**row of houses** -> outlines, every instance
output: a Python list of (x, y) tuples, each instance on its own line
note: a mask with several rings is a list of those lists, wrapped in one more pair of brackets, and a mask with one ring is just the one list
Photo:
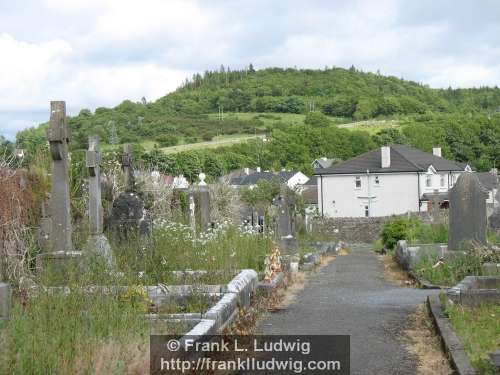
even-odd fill
[[(230, 176), (229, 184), (234, 187), (254, 187), (260, 179), (269, 180), (279, 178), (281, 182), (301, 193), (310, 213), (314, 212), (323, 217), (374, 217), (396, 215), (411, 212), (425, 212), (437, 209), (446, 209), (448, 205), (448, 193), (462, 173), (475, 173), (467, 163), (460, 163), (443, 158), (439, 147), (434, 148), (432, 154), (404, 145), (389, 145), (366, 153), (345, 161), (323, 158), (312, 161), (316, 173), (310, 178), (299, 171), (263, 172), (258, 169), (254, 171), (247, 169)], [(481, 183), (489, 195), (488, 201), (490, 208), (499, 204), (498, 189), (499, 184), (497, 170), (477, 174)]]

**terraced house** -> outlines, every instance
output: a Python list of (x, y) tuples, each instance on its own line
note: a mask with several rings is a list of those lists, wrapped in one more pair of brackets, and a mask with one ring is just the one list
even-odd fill
[(460, 174), (467, 171), (472, 172), (470, 165), (448, 160), (442, 157), (440, 148), (434, 148), (432, 154), (403, 145), (390, 145), (361, 155), (328, 168), (316, 169), (318, 192), (318, 208), (320, 215), (327, 217), (367, 217), (386, 216), (411, 212), (427, 211), (438, 205), (442, 208), (446, 208), (448, 203), (448, 191), (454, 184)]

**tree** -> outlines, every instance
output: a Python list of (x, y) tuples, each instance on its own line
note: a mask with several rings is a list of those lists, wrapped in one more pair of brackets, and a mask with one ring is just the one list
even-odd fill
[(304, 123), (313, 127), (327, 127), (331, 125), (331, 121), (323, 114), (319, 112), (308, 112), (306, 116), (304, 122)]

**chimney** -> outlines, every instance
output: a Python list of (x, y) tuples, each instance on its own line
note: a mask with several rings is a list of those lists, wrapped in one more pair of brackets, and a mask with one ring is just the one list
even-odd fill
[(382, 146), (381, 149), (381, 167), (384, 168), (389, 168), (391, 164), (391, 151), (389, 146)]
[(248, 168), (244, 168), (244, 173), (245, 175), (249, 175), (249, 168), (247, 167)]
[(261, 172), (261, 168), (259, 167), (257, 167), (256, 170), (257, 173), (260, 173)]
[(442, 155), (441, 151), (441, 147), (433, 147), (433, 155), (439, 157), (443, 156)]

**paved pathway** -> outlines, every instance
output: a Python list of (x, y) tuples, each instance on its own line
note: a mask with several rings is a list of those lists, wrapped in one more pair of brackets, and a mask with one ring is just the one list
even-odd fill
[(258, 331), (267, 334), (351, 334), (351, 374), (416, 374), (416, 360), (406, 351), (400, 338), (407, 324), (407, 317), (417, 305), (424, 302), (429, 291), (394, 285), (384, 280), (384, 268), (367, 246), (357, 245), (349, 255), (337, 257), (334, 261), (310, 276), (304, 290), (300, 292), (294, 302), (285, 309), (266, 315), (259, 324)]

